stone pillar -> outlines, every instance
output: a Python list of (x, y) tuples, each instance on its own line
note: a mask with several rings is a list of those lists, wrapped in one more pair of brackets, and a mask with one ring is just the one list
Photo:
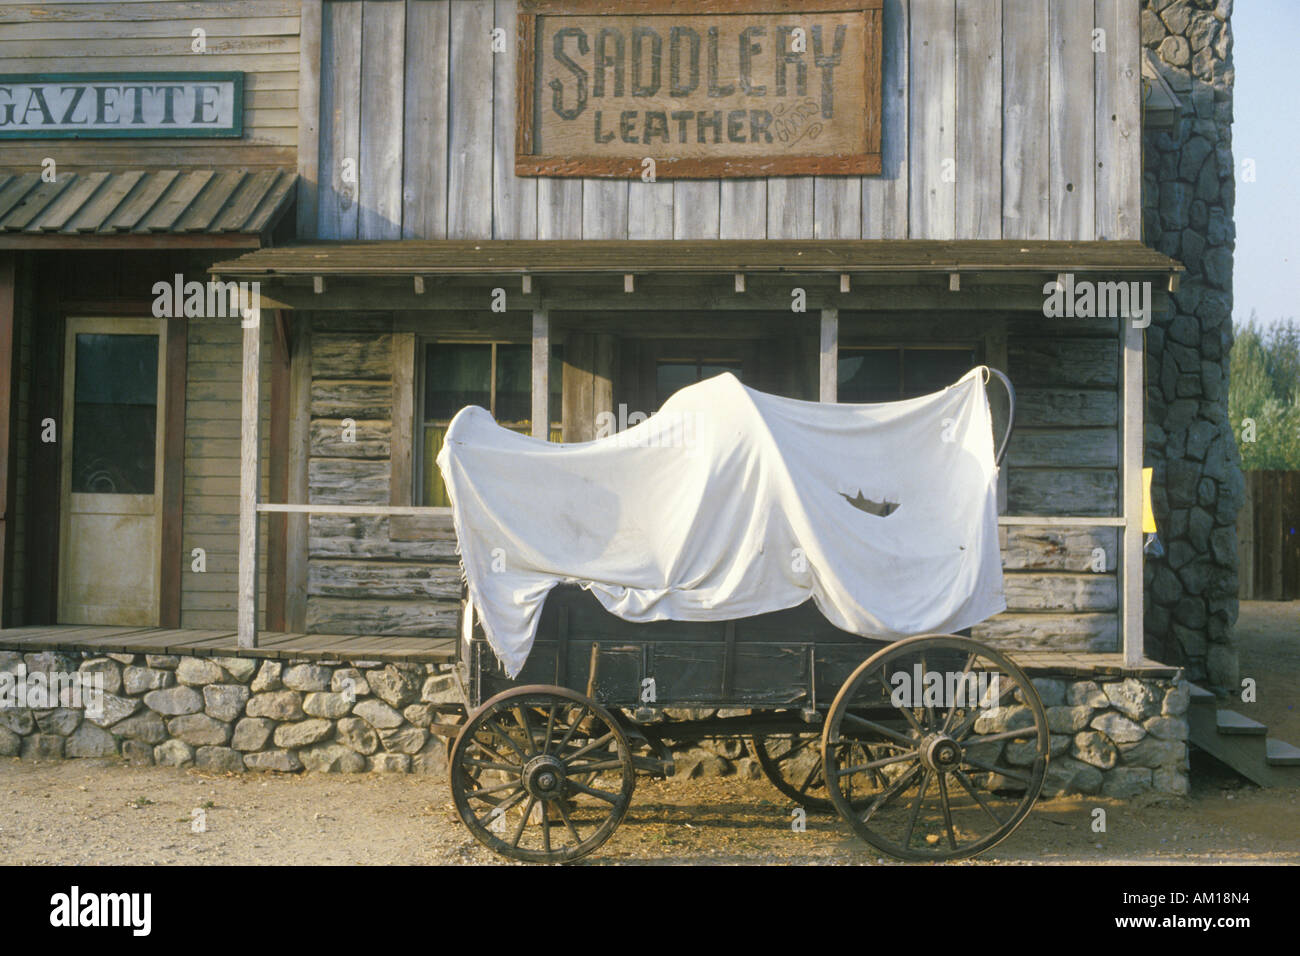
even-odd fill
[(1154, 467), (1153, 504), (1165, 555), (1147, 559), (1145, 625), (1149, 656), (1186, 666), (1188, 679), (1227, 688), (1237, 685), (1237, 656), (1232, 634), (1237, 615), (1236, 516), (1243, 498), (1243, 477), (1228, 408), (1229, 351), (1232, 344), (1232, 260), (1235, 236), (1233, 221), (1235, 182), (1231, 140), (1233, 68), (1230, 0), (1142, 0), (1141, 43), (1156, 54), (1166, 79), (1182, 103), (1182, 113), (1171, 129), (1144, 131), (1143, 236), (1146, 243), (1182, 262), (1188, 269), (1167, 313), (1155, 318), (1147, 333), (1147, 461)]

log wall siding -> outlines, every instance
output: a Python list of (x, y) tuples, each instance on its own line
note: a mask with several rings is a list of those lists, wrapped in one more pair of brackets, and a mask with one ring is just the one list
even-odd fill
[[(393, 540), (388, 517), (315, 515), (309, 519), (306, 624), (310, 633), (386, 634), (445, 637), (457, 634), (461, 579), (454, 534), (449, 518), (418, 540)], [(409, 433), (412, 423), (392, 421), (394, 374), (392, 319), (391, 314), (312, 317), (312, 360), (310, 449), (308, 461), (308, 487), (310, 503), (389, 505), (392, 445), (398, 434)], [(343, 441), (343, 421), (350, 418), (355, 422), (355, 442)]]
[[(294, 167), (298, 132), (299, 0), (209, 0), (205, 2), (23, 2), (0, 0), (0, 56), (6, 73), (186, 71), (242, 71), (245, 77), (244, 134), (240, 140), (213, 139), (55, 140), (0, 141), (0, 168), (39, 168), (44, 157), (54, 156), (61, 172), (111, 168), (244, 167)], [(192, 29), (206, 30), (206, 53), (192, 53)]]
[[(188, 325), (181, 594), (181, 626), (199, 628), (235, 628), (237, 603), (242, 330), (237, 320), (195, 319)], [(270, 432), (270, 364), (262, 364), (261, 494), (264, 501), (269, 488)], [(259, 621), (265, 621), (266, 536), (267, 524), (264, 519), (259, 530)], [(269, 356), (273, 331), (268, 313), (263, 313), (263, 349)], [(202, 574), (193, 570), (193, 548), (204, 548), (207, 568)]]
[(16, 434), (16, 467), (10, 497), (10, 532), (13, 536), (12, 561), (9, 567), (10, 581), (11, 621), (16, 626), (26, 623), (25, 608), (26, 571), (25, 567), (28, 496), (27, 491), (30, 456), (28, 444), (33, 424), (29, 421), (32, 350), (31, 344), (36, 313), (35, 302), (35, 288), (36, 276), (31, 255), (19, 255), (15, 270), (15, 332), (19, 356), (17, 384), (13, 426)]
[[(1141, 167), (1137, 0), (884, 0), (882, 176), (658, 181), (518, 177), (514, 176), (515, 45), (517, 3), (506, 0), (325, 0), (321, 43), (318, 236), (347, 240), (389, 234), (413, 238), (1047, 238), (1060, 239), (1139, 238)], [(491, 53), (491, 29), (506, 31), (508, 53)], [(356, 184), (344, 181), (345, 159), (358, 159)], [(1106, 31), (1105, 51), (1094, 52), (1094, 28)], [(375, 59), (382, 60), (382, 81), (375, 79)]]

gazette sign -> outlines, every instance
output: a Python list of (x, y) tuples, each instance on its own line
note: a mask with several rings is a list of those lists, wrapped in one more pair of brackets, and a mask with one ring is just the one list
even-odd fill
[(520, 17), (516, 170), (518, 175), (639, 177), (651, 158), (657, 178), (704, 178), (736, 176), (868, 174), (880, 172), (881, 0), (832, 0), (687, 3), (664, 0), (601, 4), (567, 0), (522, 0)]
[(238, 72), (207, 73), (171, 72), (155, 73), (0, 75), (0, 139), (175, 137), (241, 137), (243, 115), (243, 74)]

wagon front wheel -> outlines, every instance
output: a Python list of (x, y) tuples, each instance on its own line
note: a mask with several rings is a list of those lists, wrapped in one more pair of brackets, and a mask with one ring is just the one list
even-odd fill
[(820, 747), (820, 733), (753, 735), (750, 741), (751, 748), (764, 774), (776, 789), (799, 806), (815, 812), (832, 813), (836, 810), (825, 788)]
[(475, 839), (504, 856), (529, 862), (569, 862), (591, 853), (607, 840), (626, 814), (636, 781), (630, 748), (616, 720), (603, 708), (585, 696), (557, 686), (531, 685), (508, 689), (487, 701), (469, 717), (453, 745), (450, 764), (450, 783), (456, 811)]
[(1029, 812), (1041, 789), (1049, 757), (1049, 736), (1044, 708), (1028, 677), (1005, 656), (966, 638), (947, 635), (926, 635), (897, 642), (869, 658), (847, 680), (831, 706), (822, 735), (823, 772), (831, 802), (859, 836), (875, 849), (904, 860), (937, 861), (968, 857), (994, 846), (1012, 832)]

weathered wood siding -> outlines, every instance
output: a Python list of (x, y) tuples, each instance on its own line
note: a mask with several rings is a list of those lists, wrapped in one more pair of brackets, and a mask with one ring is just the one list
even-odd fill
[[(327, 633), (451, 636), (457, 633), (461, 579), (453, 529), (449, 519), (409, 540), (394, 539), (391, 519), (374, 516), (313, 515), (309, 520), (306, 624), (308, 632)], [(409, 437), (414, 423), (393, 421), (393, 317), (389, 314), (318, 316), (313, 320), (310, 450), (308, 461), (308, 491), (311, 504), (389, 505), (393, 432), (402, 428)], [(355, 442), (343, 441), (345, 419), (355, 422)]]
[[(244, 136), (240, 139), (20, 140), (0, 142), (0, 167), (39, 169), (44, 157), (54, 157), (61, 170), (204, 166), (294, 166), (298, 130), (299, 0), (207, 0), (203, 2), (83, 2), (40, 2), (0, 0), (0, 58), (5, 73), (188, 71), (242, 71), (245, 75)], [(206, 30), (206, 53), (192, 53), (193, 29)]]
[[(195, 319), (188, 325), (181, 594), (181, 627), (235, 628), (237, 607), (242, 328), (236, 319)], [(263, 363), (261, 393), (261, 432), (262, 500), (266, 500), (269, 483), (270, 365)], [(265, 621), (266, 519), (259, 529), (259, 621)], [(271, 353), (272, 324), (268, 315), (263, 316), (263, 354)], [(206, 570), (200, 573), (192, 569), (194, 548), (205, 550)]]
[[(883, 44), (883, 172), (881, 176), (639, 182), (587, 179), (518, 178), (514, 174), (516, 2), (500, 0), (325, 0), (322, 20), (317, 231), (322, 238), (830, 238), (1139, 238), (1141, 167), (1137, 0), (885, 0)], [(507, 32), (509, 52), (492, 54), (488, 37), (495, 26)]]

